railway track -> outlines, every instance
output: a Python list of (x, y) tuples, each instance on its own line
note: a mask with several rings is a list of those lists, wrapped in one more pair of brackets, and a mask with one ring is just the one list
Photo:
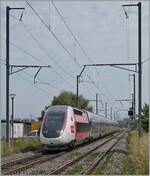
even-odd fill
[(124, 133), (119, 136), (115, 141), (103, 154), (99, 154), (96, 158), (96, 160), (92, 163), (93, 164), (89, 166), (84, 173), (81, 174), (85, 175), (88, 175), (93, 173), (93, 170), (94, 172), (96, 168), (103, 159), (108, 156), (111, 151), (113, 151), (113, 150), (115, 147), (126, 133), (125, 131)]
[[(62, 151), (64, 152), (61, 152), (54, 154), (43, 155), (42, 152), (34, 155), (21, 158), (15, 160), (7, 163), (2, 164), (1, 166), (1, 170), (3, 175), (9, 175), (19, 173), (28, 169), (38, 164), (43, 163), (48, 161), (52, 161), (57, 158), (61, 156), (66, 153), (68, 152), (66, 151)], [(72, 165), (77, 162), (81, 159), (84, 158), (84, 155), (83, 155), (78, 158), (74, 160), (73, 161), (66, 164), (66, 166), (63, 165), (62, 167), (51, 173), (48, 174), (56, 175), (60, 173), (66, 168)], [(91, 154), (89, 153), (95, 150), (101, 146), (105, 144), (111, 140), (115, 137), (116, 137), (116, 135), (112, 137), (106, 136), (106, 140), (101, 144), (97, 146), (93, 149), (87, 152), (86, 155)], [(84, 147), (84, 146), (85, 145), (77, 147), (77, 148)]]
[[(121, 133), (120, 135), (120, 133), (114, 136), (109, 138), (102, 143), (93, 148), (89, 150), (85, 153), (81, 155), (75, 159), (66, 163), (63, 165), (57, 168), (53, 171), (48, 174), (51, 175), (56, 175), (60, 174), (66, 170), (67, 170), (67, 168), (74, 165), (79, 162), (84, 158), (88, 156), (90, 154), (95, 151), (99, 148), (107, 144), (111, 141), (115, 139), (116, 138), (117, 138), (111, 147), (109, 147), (109, 149), (101, 155), (96, 158), (98, 158), (93, 164), (88, 167), (90, 168), (87, 168), (85, 172), (81, 172), (80, 174), (88, 174), (92, 172), (103, 158), (109, 153), (112, 149), (119, 141), (126, 132), (123, 132), (123, 134)], [(119, 138), (117, 137), (120, 136)]]
[(1, 166), (2, 174), (5, 175), (18, 173), (23, 171), (29, 168), (30, 168), (35, 165), (38, 164), (48, 161), (52, 160), (64, 154), (66, 152), (62, 152), (55, 154), (50, 154), (45, 156), (41, 154), (43, 153), (36, 154), (32, 156), (24, 157), (20, 159), (15, 160), (8, 163), (6, 163)]

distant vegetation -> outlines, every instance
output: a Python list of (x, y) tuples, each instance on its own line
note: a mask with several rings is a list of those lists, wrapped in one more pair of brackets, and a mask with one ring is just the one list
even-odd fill
[(142, 127), (144, 131), (148, 132), (149, 130), (149, 105), (145, 103), (142, 109), (142, 111), (144, 115), (143, 119), (142, 120)]
[(122, 172), (123, 175), (149, 175), (149, 151), (148, 138), (148, 133), (145, 133), (139, 138), (136, 131), (133, 131), (129, 133), (128, 140), (129, 141), (128, 148), (128, 152), (126, 160), (124, 162), (124, 170)]
[(1, 141), (1, 157), (3, 157), (14, 154), (15, 153), (26, 152), (31, 150), (35, 150), (42, 146), (41, 142), (39, 140), (25, 139), (15, 139), (17, 140), (10, 141), (10, 145), (9, 145), (5, 143), (7, 142)]
[[(52, 105), (66, 105), (74, 107), (76, 107), (76, 94), (75, 94), (71, 92), (66, 91), (62, 91), (56, 98), (56, 96), (53, 98)], [(81, 94), (79, 97), (79, 107), (80, 109), (84, 109), (92, 112), (93, 110), (92, 106), (89, 105), (89, 101), (85, 99)]]

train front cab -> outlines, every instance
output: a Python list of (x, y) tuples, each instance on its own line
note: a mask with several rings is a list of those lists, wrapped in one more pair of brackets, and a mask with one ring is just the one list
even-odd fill
[(53, 106), (55, 107), (50, 107), (47, 112), (46, 112), (44, 117), (40, 134), (40, 138), (41, 142), (49, 147), (64, 146), (65, 146), (74, 141), (75, 137), (75, 133), (74, 116), (73, 111), (71, 107), (65, 106)]

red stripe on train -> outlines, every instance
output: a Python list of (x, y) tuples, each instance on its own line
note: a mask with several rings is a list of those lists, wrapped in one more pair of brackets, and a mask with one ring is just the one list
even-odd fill
[(77, 132), (75, 138), (77, 140), (89, 137), (90, 133), (91, 132)]

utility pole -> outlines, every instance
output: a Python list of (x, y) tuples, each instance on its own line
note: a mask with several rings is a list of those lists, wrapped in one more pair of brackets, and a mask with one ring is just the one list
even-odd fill
[[(6, 142), (9, 143), (9, 137), (10, 139), (9, 132), (10, 132), (9, 127), (10, 124), (9, 119), (9, 87), (10, 87), (9, 85), (10, 75), (18, 72), (28, 68), (38, 68), (38, 70), (34, 77), (34, 84), (35, 82), (36, 84), (35, 79), (39, 72), (43, 67), (45, 68), (47, 68), (45, 67), (50, 68), (51, 66), (28, 65), (10, 65), (9, 50), (9, 42), (10, 44), (9, 37), (9, 27), (10, 27), (9, 25), (10, 21), (9, 16), (10, 10), (25, 10), (25, 8), (10, 8), (8, 5), (6, 8)], [(13, 68), (18, 68), (18, 70), (13, 71)], [(20, 18), (20, 20), (21, 20), (23, 13), (23, 11)]]
[(133, 115), (135, 121), (136, 115), (136, 93), (135, 86), (136, 88), (135, 81), (135, 74), (131, 75), (128, 76), (133, 76), (133, 93), (132, 97), (133, 101)]
[(136, 118), (136, 94), (135, 90), (136, 92), (135, 88), (136, 84), (135, 86), (135, 74), (133, 74), (133, 87), (134, 91), (133, 89), (134, 99), (134, 110), (133, 108), (134, 112), (134, 121)]
[(10, 8), (8, 5), (6, 8), (6, 142), (9, 143), (9, 73), (10, 75), (9, 70), (10, 66), (9, 63), (9, 37), (10, 39), (9, 32), (9, 26), (10, 22), (9, 15), (10, 10), (24, 10), (24, 8)]
[(116, 120), (116, 114), (114, 110), (114, 120)]
[(98, 116), (98, 95), (100, 94), (96, 93), (96, 113)]
[(133, 122), (134, 116), (134, 94), (132, 92), (132, 112), (133, 110), (132, 120)]
[(14, 99), (16, 95), (17, 94), (10, 94), (10, 95), (12, 102), (12, 109), (11, 120), (12, 134), (12, 140), (14, 137)]
[(137, 6), (138, 8), (138, 118), (139, 116), (138, 121), (138, 133), (140, 138), (141, 134), (141, 119), (142, 103), (142, 28), (141, 23), (142, 25), (141, 12), (141, 2), (136, 3), (138, 4), (133, 4), (123, 5), (123, 7), (128, 6)]
[(107, 107), (108, 103), (106, 101), (105, 106), (105, 118), (107, 118)]
[(78, 96), (79, 90), (79, 75), (77, 75), (77, 89), (76, 102), (76, 107), (79, 107), (79, 100)]
[(6, 141), (8, 144), (9, 140), (9, 12), (10, 8), (8, 5), (6, 8)]
[(77, 84), (76, 97), (76, 106), (78, 109), (79, 105), (79, 97), (78, 99), (79, 93), (79, 88), (80, 78), (86, 66), (84, 66), (81, 71), (79, 75), (77, 75)]
[(112, 119), (112, 106), (110, 109), (111, 121)]
[[(94, 100), (86, 99), (90, 102), (96, 102), (96, 109), (97, 115), (99, 111), (98, 106), (98, 102), (102, 102), (102, 101), (98, 99), (98, 95), (99, 95), (101, 94), (97, 94), (96, 98), (97, 96), (97, 99), (92, 99)], [(102, 111), (102, 110), (101, 109), (101, 111)]]
[(142, 64), (141, 60), (142, 50), (142, 46), (141, 42), (142, 44), (141, 33), (141, 2), (139, 2), (138, 5), (138, 56), (139, 70), (138, 68), (139, 74), (139, 80), (138, 84), (139, 90), (139, 105), (138, 110), (139, 114), (138, 112), (139, 116), (139, 136), (141, 136), (141, 118), (142, 102)]

